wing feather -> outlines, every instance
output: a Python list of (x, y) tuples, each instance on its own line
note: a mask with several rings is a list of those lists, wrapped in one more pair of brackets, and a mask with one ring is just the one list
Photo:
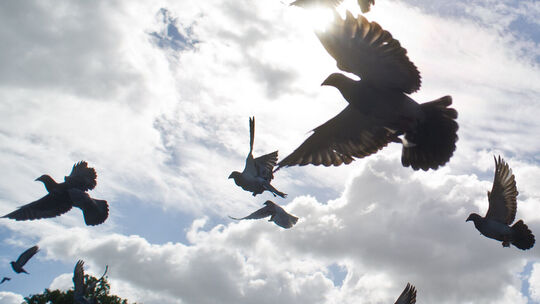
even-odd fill
[(25, 251), (20, 255), (15, 263), (22, 267), (39, 251), (39, 247), (37, 245), (30, 248)]
[(229, 217), (232, 219), (236, 220), (253, 219), (259, 219), (267, 217), (272, 215), (273, 213), (274, 215), (274, 207), (270, 205), (267, 205), (245, 217), (239, 218)]
[(89, 168), (86, 161), (80, 161), (74, 165), (70, 174), (70, 175), (65, 177), (65, 181), (69, 188), (77, 188), (83, 191), (91, 190), (95, 188), (97, 181), (96, 183), (97, 176), (96, 172), (94, 168)]
[(367, 116), (364, 115), (353, 107), (349, 105), (341, 112), (333, 118), (315, 129), (313, 134), (309, 137), (291, 154), (279, 162), (277, 170), (282, 167), (298, 165), (302, 166), (308, 164), (330, 166), (338, 166), (342, 164), (349, 164), (356, 158), (361, 158), (374, 153), (386, 146), (393, 139), (393, 135), (387, 130), (380, 126)]
[(14, 219), (18, 221), (27, 220), (31, 220), (56, 217), (67, 212), (72, 208), (72, 204), (68, 196), (64, 193), (57, 194), (55, 193), (50, 193), (38, 200), (20, 207), (16, 210), (2, 217), (7, 218)]
[(316, 32), (317, 36), (327, 51), (337, 62), (338, 68), (344, 71), (356, 74), (363, 80), (368, 81), (374, 85), (385, 88), (397, 89), (407, 93), (413, 93), (421, 87), (421, 78), (418, 69), (410, 60), (407, 55), (407, 51), (400, 44), (389, 32), (382, 29), (380, 25), (375, 22), (370, 22), (364, 17), (360, 15), (356, 18), (348, 11), (344, 21), (335, 11), (334, 23), (324, 32)]
[(490, 218), (509, 225), (514, 221), (517, 209), (517, 197), (518, 193), (514, 176), (508, 164), (499, 156), (497, 160), (494, 156), (495, 160), (495, 172), (492, 190), (488, 194), (489, 207), (485, 218)]
[(417, 292), (415, 287), (409, 283), (407, 283), (407, 285), (395, 303), (396, 304), (415, 304), (416, 302), (416, 294)]

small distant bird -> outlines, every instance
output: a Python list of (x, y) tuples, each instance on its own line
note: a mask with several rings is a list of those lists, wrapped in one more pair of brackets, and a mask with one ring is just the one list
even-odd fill
[(279, 226), (287, 229), (295, 225), (298, 220), (298, 218), (286, 212), (283, 208), (269, 200), (264, 203), (265, 207), (258, 210), (245, 217), (241, 218), (236, 218), (229, 216), (230, 218), (235, 220), (254, 219), (261, 219), (270, 216), (270, 219), (267, 221), (272, 221)]
[(28, 274), (28, 272), (22, 267), (39, 251), (39, 247), (37, 245), (28, 249), (21, 254), (16, 261), (11, 261), (11, 265), (13, 269), (16, 273), (20, 273), (22, 272)]
[(25, 220), (30, 220), (55, 217), (67, 212), (74, 206), (80, 208), (83, 212), (84, 218), (86, 225), (97, 225), (102, 223), (108, 218), (108, 205), (107, 201), (92, 198), (85, 192), (92, 189), (96, 186), (96, 180), (97, 176), (94, 168), (89, 168), (87, 162), (81, 161), (74, 165), (70, 175), (65, 177), (63, 183), (58, 183), (48, 175), (43, 175), (36, 179), (36, 181), (41, 181), (49, 193), (47, 195), (36, 201), (20, 207), (16, 210), (2, 217), (7, 218), (14, 219), (18, 221)]
[(0, 280), (0, 284), (2, 284), (7, 281), (10, 281), (12, 279), (8, 277), (3, 277), (1, 281)]
[(233, 178), (236, 184), (246, 191), (252, 192), (253, 197), (264, 192), (265, 190), (270, 192), (275, 196), (277, 195), (284, 198), (287, 194), (281, 192), (274, 188), (270, 183), (273, 178), (273, 167), (276, 165), (278, 157), (278, 150), (254, 159), (252, 154), (253, 150), (255, 126), (255, 121), (254, 117), (249, 119), (250, 131), (250, 148), (249, 153), (246, 159), (245, 167), (242, 172), (235, 171), (230, 174), (229, 179)]
[(79, 260), (76, 265), (74, 269), (73, 281), (74, 285), (74, 302), (77, 304), (92, 304), (96, 303), (96, 298), (89, 299), (85, 297), (87, 291), (87, 287), (84, 282), (84, 260)]
[(412, 304), (416, 303), (416, 294), (417, 292), (415, 287), (409, 283), (407, 283), (407, 285), (395, 303), (396, 304)]
[(326, 31), (316, 33), (323, 46), (336, 61), (339, 69), (357, 75), (361, 79), (356, 81), (340, 73), (334, 73), (328, 76), (321, 85), (335, 86), (349, 104), (336, 116), (313, 130), (313, 134), (304, 141), (296, 150), (279, 162), (276, 170), (282, 167), (308, 164), (330, 166), (337, 166), (350, 163), (356, 158), (362, 158), (377, 152), (391, 142), (402, 143), (402, 165), (417, 170), (436, 169), (449, 161), (456, 147), (458, 125), (456, 121), (458, 115), (456, 110), (449, 107), (452, 103), (452, 97), (446, 96), (430, 102), (419, 104), (408, 96), (420, 88), (421, 80), (419, 71), (407, 56), (407, 52), (389, 32), (384, 30), (375, 22), (370, 22), (360, 14), (357, 19), (347, 12), (345, 21), (334, 10), (334, 21)]
[(518, 248), (524, 250), (532, 248), (535, 242), (534, 236), (525, 223), (521, 220), (510, 226), (515, 218), (517, 207), (517, 197), (518, 193), (514, 176), (508, 164), (499, 156), (497, 160), (495, 156), (495, 175), (492, 190), (487, 192), (489, 205), (485, 218), (475, 213), (471, 213), (465, 221), (473, 221), (476, 228), (482, 235), (502, 242), (502, 247), (510, 247), (510, 243)]
[[(293, 2), (289, 5), (294, 5), (305, 8), (316, 6), (330, 7), (334, 8), (340, 5), (343, 1), (344, 0), (297, 0)], [(362, 12), (365, 13), (369, 12), (370, 8), (370, 6), (375, 4), (375, 0), (358, 0), (358, 3), (360, 7)]]

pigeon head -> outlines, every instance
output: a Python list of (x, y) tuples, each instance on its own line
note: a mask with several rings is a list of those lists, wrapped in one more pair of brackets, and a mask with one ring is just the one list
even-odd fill
[(45, 183), (49, 182), (53, 180), (49, 175), (44, 174), (34, 180), (36, 181), (40, 181), (44, 183)]
[(475, 213), (471, 213), (466, 220), (466, 222), (471, 221), (475, 222), (475, 223), (482, 218), (481, 216)]
[(340, 89), (344, 88), (347, 84), (352, 83), (355, 81), (351, 79), (340, 73), (332, 73), (322, 82), (321, 86), (332, 86), (337, 88)]
[(233, 171), (229, 176), (228, 178), (230, 179), (232, 178), (236, 180), (241, 174), (241, 173), (237, 171)]
[(266, 205), (274, 205), (274, 203), (272, 201), (268, 200), (263, 204)]

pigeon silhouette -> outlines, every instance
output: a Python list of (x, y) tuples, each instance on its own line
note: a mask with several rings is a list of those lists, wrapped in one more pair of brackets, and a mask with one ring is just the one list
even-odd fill
[(108, 218), (108, 201), (91, 198), (86, 192), (95, 188), (97, 175), (94, 168), (89, 168), (85, 161), (81, 161), (74, 165), (70, 175), (65, 177), (63, 183), (58, 183), (48, 175), (43, 175), (36, 179), (36, 181), (41, 181), (49, 193), (37, 201), (27, 204), (8, 214), (2, 217), (7, 218), (14, 219), (18, 221), (25, 220), (30, 220), (55, 217), (67, 212), (74, 206), (82, 210), (86, 225), (97, 225), (102, 223)]
[(281, 207), (273, 202), (269, 200), (264, 203), (265, 207), (258, 210), (245, 217), (241, 218), (237, 218), (229, 216), (230, 218), (235, 220), (254, 219), (261, 219), (270, 216), (270, 219), (267, 221), (272, 221), (279, 226), (287, 229), (295, 225), (299, 218), (288, 213)]
[(534, 236), (525, 223), (521, 220), (517, 221), (514, 225), (510, 226), (515, 219), (517, 208), (517, 197), (518, 193), (514, 176), (508, 165), (500, 156), (497, 159), (494, 155), (495, 163), (495, 172), (492, 190), (487, 192), (489, 205), (485, 218), (475, 213), (471, 213), (465, 221), (473, 221), (476, 228), (482, 235), (502, 242), (502, 247), (509, 247), (511, 243), (518, 248), (524, 250), (532, 248), (535, 242)]
[(229, 179), (232, 178), (236, 184), (246, 191), (252, 192), (253, 197), (264, 192), (265, 190), (271, 192), (275, 196), (277, 195), (283, 198), (285, 198), (287, 194), (281, 192), (274, 188), (270, 183), (273, 178), (273, 168), (276, 164), (278, 157), (278, 150), (254, 159), (252, 154), (253, 150), (255, 126), (255, 121), (254, 117), (249, 119), (250, 131), (250, 148), (249, 153), (246, 159), (245, 167), (242, 172), (235, 171), (230, 174)]
[(277, 170), (282, 167), (308, 164), (330, 166), (337, 166), (350, 163), (356, 158), (362, 158), (377, 152), (391, 142), (403, 144), (401, 161), (403, 166), (418, 170), (436, 169), (448, 162), (456, 147), (458, 125), (455, 120), (457, 116), (457, 110), (448, 107), (452, 104), (451, 96), (446, 96), (427, 103), (419, 104), (406, 95), (419, 90), (421, 83), (420, 74), (417, 68), (408, 58), (407, 52), (391, 34), (383, 29), (375, 22), (369, 22), (362, 15), (355, 19), (349, 11), (344, 21), (335, 11), (334, 23), (324, 32), (317, 32), (318, 37), (324, 47), (337, 62), (338, 69), (355, 74), (362, 79), (355, 81), (340, 73), (334, 73), (327, 77), (321, 85), (335, 86), (350, 104), (336, 116), (313, 130), (313, 134), (304, 141), (295, 151), (278, 163)]
[(416, 292), (417, 292), (415, 287), (409, 283), (407, 283), (407, 285), (395, 303), (396, 304), (412, 304), (416, 303)]
[(0, 284), (2, 284), (7, 281), (10, 281), (12, 279), (8, 277), (3, 277), (1, 281), (0, 280)]
[[(296, 0), (289, 5), (293, 5), (305, 8), (320, 6), (325, 7), (329, 7), (334, 8), (340, 5), (344, 0)], [(361, 9), (362, 13), (369, 12), (371, 5), (375, 5), (375, 0), (358, 0), (358, 3)]]
[(37, 245), (28, 249), (21, 254), (16, 261), (12, 261), (11, 264), (13, 270), (17, 273), (23, 273), (30, 274), (22, 267), (39, 251), (39, 247)]

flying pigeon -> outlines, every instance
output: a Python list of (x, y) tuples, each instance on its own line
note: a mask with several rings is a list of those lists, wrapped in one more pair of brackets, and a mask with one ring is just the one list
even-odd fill
[(85, 297), (86, 291), (87, 291), (87, 287), (84, 282), (84, 260), (79, 260), (76, 265), (74, 269), (73, 281), (74, 283), (74, 302), (77, 304), (91, 304), (96, 303), (96, 298), (89, 299)]
[(417, 292), (415, 287), (409, 283), (407, 283), (407, 285), (395, 303), (396, 304), (412, 304), (416, 303), (416, 292)]
[(514, 225), (510, 226), (515, 219), (517, 208), (517, 197), (518, 193), (514, 176), (507, 163), (499, 156), (497, 160), (494, 156), (495, 160), (495, 172), (492, 190), (487, 192), (489, 204), (489, 207), (486, 216), (482, 217), (475, 213), (471, 213), (468, 217), (466, 221), (473, 221), (477, 230), (486, 237), (501, 241), (503, 247), (510, 247), (510, 243), (518, 248), (524, 250), (532, 248), (535, 242), (534, 236), (525, 223), (521, 220), (517, 221)]
[(370, 22), (363, 16), (354, 17), (348, 11), (344, 21), (334, 10), (335, 17), (333, 24), (324, 32), (317, 32), (318, 37), (324, 47), (337, 62), (338, 69), (355, 74), (362, 79), (357, 82), (340, 73), (330, 74), (322, 84), (336, 87), (349, 104), (339, 114), (313, 130), (313, 134), (304, 141), (295, 151), (278, 163), (277, 170), (282, 167), (308, 164), (330, 166), (337, 166), (350, 163), (356, 158), (362, 158), (377, 152), (391, 142), (403, 144), (401, 162), (404, 167), (410, 166), (415, 170), (436, 169), (448, 162), (456, 147), (458, 124), (456, 123), (457, 111), (449, 107), (452, 103), (452, 99), (449, 95), (427, 103), (419, 104), (407, 95), (420, 89), (421, 80), (419, 71), (407, 56), (407, 52), (389, 32), (384, 30), (376, 22)]
[(265, 207), (258, 210), (243, 218), (239, 218), (229, 217), (235, 220), (254, 219), (258, 219), (265, 218), (269, 216), (271, 218), (267, 221), (272, 221), (279, 226), (287, 229), (295, 225), (299, 218), (288, 213), (281, 207), (273, 202), (269, 200), (264, 203)]
[[(289, 5), (294, 5), (305, 8), (316, 6), (330, 7), (334, 8), (340, 5), (343, 1), (344, 0), (297, 0), (293, 2)], [(358, 3), (361, 9), (362, 13), (366, 13), (370, 11), (370, 6), (375, 4), (375, 0), (358, 0)]]
[(28, 274), (28, 272), (22, 267), (39, 251), (39, 247), (37, 245), (30, 248), (25, 251), (18, 257), (17, 261), (13, 261), (12, 260), (11, 265), (13, 269), (16, 273), (20, 273), (22, 272)]
[(250, 131), (250, 149), (246, 160), (245, 169), (241, 172), (235, 171), (230, 174), (229, 179), (233, 178), (236, 184), (246, 191), (252, 192), (253, 197), (264, 192), (262, 191), (270, 191), (275, 196), (277, 195), (284, 198), (287, 194), (281, 192), (274, 188), (270, 183), (273, 178), (273, 168), (276, 164), (278, 157), (278, 150), (254, 159), (252, 154), (254, 141), (255, 123), (254, 117), (249, 119)]
[(0, 284), (2, 284), (7, 281), (10, 281), (12, 279), (8, 277), (3, 277), (1, 281), (0, 280)]
[(43, 175), (36, 179), (36, 181), (41, 181), (49, 193), (47, 195), (36, 201), (20, 207), (16, 210), (2, 217), (7, 218), (14, 219), (18, 221), (25, 220), (30, 220), (55, 217), (67, 212), (74, 206), (80, 208), (83, 212), (84, 218), (86, 225), (97, 225), (102, 223), (108, 218), (108, 206), (107, 201), (92, 198), (85, 192), (95, 188), (97, 175), (94, 168), (89, 168), (86, 161), (81, 161), (74, 165), (70, 175), (65, 177), (63, 183), (58, 183), (48, 175)]

